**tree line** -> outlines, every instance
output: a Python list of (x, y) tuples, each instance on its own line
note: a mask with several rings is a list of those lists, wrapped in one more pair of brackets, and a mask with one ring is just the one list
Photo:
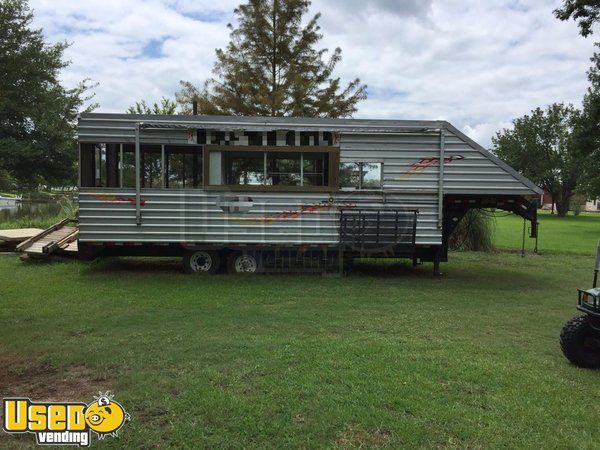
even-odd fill
[[(583, 100), (581, 109), (561, 103), (554, 103), (544, 108), (538, 107), (530, 113), (513, 121), (513, 128), (499, 131), (493, 139), (494, 151), (500, 158), (532, 180), (551, 195), (559, 216), (566, 216), (573, 201), (580, 202), (587, 198), (600, 199), (600, 53), (595, 52), (591, 59), (592, 64), (587, 73), (589, 86)], [(593, 34), (593, 27), (600, 19), (600, 0), (565, 0), (562, 6), (553, 12), (559, 20), (577, 20), (582, 37), (587, 37)]]

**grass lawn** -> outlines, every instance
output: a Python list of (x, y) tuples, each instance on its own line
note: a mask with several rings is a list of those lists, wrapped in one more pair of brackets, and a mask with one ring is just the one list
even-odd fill
[[(600, 213), (583, 213), (578, 216), (570, 215), (562, 217), (545, 212), (538, 212), (539, 226), (539, 233), (538, 246), (540, 252), (551, 250), (563, 251), (581, 254), (589, 254), (594, 252), (600, 236)], [(522, 239), (523, 219), (513, 214), (507, 214), (499, 211), (496, 218), (495, 237), (495, 245), (501, 249), (520, 249), (522, 245)], [(527, 221), (525, 249), (533, 251), (535, 240), (528, 237), (530, 226)]]
[[(191, 277), (183, 274), (177, 261), (144, 259), (107, 259), (99, 262), (25, 263), (13, 256), (0, 256), (0, 394), (89, 401), (98, 390), (110, 389), (133, 417), (116, 439), (108, 438), (101, 445), (133, 448), (161, 446), (247, 448), (316, 447), (442, 447), (463, 448), (514, 447), (593, 448), (600, 442), (600, 430), (592, 424), (600, 412), (600, 395), (595, 387), (600, 380), (600, 373), (570, 366), (560, 353), (557, 336), (564, 322), (575, 314), (575, 287), (590, 286), (593, 256), (551, 252), (523, 259), (515, 254), (453, 253), (441, 279), (432, 278), (429, 265), (413, 269), (403, 265), (367, 266), (345, 278), (311, 276)], [(13, 437), (1, 434), (0, 446), (31, 444), (34, 436)]]

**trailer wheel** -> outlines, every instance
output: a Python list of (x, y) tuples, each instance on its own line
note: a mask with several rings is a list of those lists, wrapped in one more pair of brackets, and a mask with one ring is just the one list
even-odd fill
[(183, 267), (186, 273), (191, 274), (202, 274), (200, 273), (213, 274), (219, 270), (220, 262), (220, 258), (218, 252), (210, 251), (198, 250), (200, 251), (188, 251), (183, 256)]
[(572, 363), (577, 366), (585, 368), (600, 368), (600, 348), (598, 339), (590, 325), (590, 320), (589, 316), (579, 316), (572, 319), (566, 323), (561, 332), (560, 339), (560, 346), (566, 358)]
[(260, 272), (260, 265), (258, 260), (255, 254), (238, 252), (235, 252), (229, 255), (228, 262), (228, 268), (229, 272), (233, 274), (248, 273), (255, 273)]

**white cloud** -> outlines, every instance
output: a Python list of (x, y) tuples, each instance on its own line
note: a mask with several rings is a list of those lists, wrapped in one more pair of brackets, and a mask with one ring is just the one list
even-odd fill
[[(358, 76), (369, 86), (369, 99), (361, 104), (357, 118), (446, 119), (488, 148), (496, 130), (510, 125), (510, 121), (538, 106), (544, 106), (556, 101), (579, 104), (587, 86), (586, 72), (593, 49), (593, 40), (580, 37), (575, 24), (557, 21), (552, 14), (559, 0), (490, 0), (483, 2), (476, 0), (375, 0), (368, 2), (353, 0), (323, 0), (312, 3), (311, 13), (322, 12), (323, 45), (331, 49), (341, 46), (344, 57), (336, 73), (346, 81)], [(229, 31), (225, 25), (235, 19), (233, 11), (239, 0), (219, 2), (204, 0), (87, 0), (83, 2), (68, 0), (31, 0), (35, 13), (35, 25), (41, 26), (49, 41), (66, 40), (73, 43), (66, 55), (73, 63), (63, 74), (63, 80), (70, 85), (88, 77), (97, 82), (96, 97), (102, 111), (123, 111), (140, 98), (155, 102), (162, 96), (172, 96), (181, 78), (200, 84), (210, 75), (214, 58), (214, 49), (227, 45)]]

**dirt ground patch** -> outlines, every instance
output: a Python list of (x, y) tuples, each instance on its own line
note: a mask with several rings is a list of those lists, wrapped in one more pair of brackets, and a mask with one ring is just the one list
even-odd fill
[(342, 448), (379, 448), (387, 446), (390, 440), (390, 434), (379, 429), (371, 430), (364, 429), (363, 427), (355, 425), (356, 426), (349, 426), (338, 434), (338, 438), (336, 441), (336, 445)]
[(105, 391), (110, 389), (106, 380), (84, 365), (76, 365), (63, 368), (56, 368), (46, 359), (37, 355), (31, 357), (12, 352), (0, 352), (0, 397), (27, 397), (34, 401), (91, 401), (93, 395), (97, 394), (100, 390)]

